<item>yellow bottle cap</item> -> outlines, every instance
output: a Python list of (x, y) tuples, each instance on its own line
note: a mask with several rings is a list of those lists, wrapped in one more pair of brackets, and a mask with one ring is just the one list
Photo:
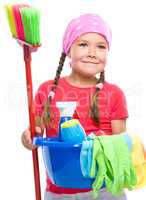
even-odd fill
[(79, 124), (79, 120), (75, 119), (70, 119), (72, 120), (69, 120), (65, 122), (64, 121), (61, 125), (61, 128), (68, 128), (76, 125)]

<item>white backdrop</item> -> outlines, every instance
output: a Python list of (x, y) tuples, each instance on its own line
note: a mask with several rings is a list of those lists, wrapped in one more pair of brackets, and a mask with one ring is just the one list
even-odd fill
[[(123, 0), (119, 1), (115, 0), (65, 0), (32, 0), (14, 1), (0, 0), (0, 85), (0, 113), (1, 131), (0, 154), (0, 199), (8, 200), (13, 199), (17, 200), (34, 199), (34, 191), (33, 174), (31, 156), (31, 152), (28, 151), (21, 145), (20, 138), (22, 132), (28, 125), (28, 118), (27, 103), (25, 83), (25, 74), (22, 50), (16, 42), (11, 36), (4, 11), (3, 5), (8, 2), (18, 2), (31, 3), (41, 10), (41, 38), (42, 46), (37, 52), (32, 55), (32, 65), (34, 92), (38, 89), (39, 84), (46, 80), (54, 77), (56, 68), (58, 65), (59, 58), (61, 51), (61, 42), (63, 33), (66, 26), (72, 17), (78, 16), (79, 14), (92, 12), (101, 15), (111, 26), (113, 34), (113, 39), (112, 46), (109, 57), (109, 62), (106, 69), (106, 80), (118, 84), (125, 92), (127, 99), (129, 112), (128, 129), (137, 132), (141, 137), (146, 148), (146, 131), (145, 122), (146, 104), (145, 106), (146, 99), (145, 84), (146, 86), (145, 70), (146, 62), (145, 57), (146, 37), (146, 30), (145, 21), (146, 17), (145, 6), (145, 0)], [(146, 188), (130, 192), (127, 192), (128, 200), (135, 200), (137, 199), (144, 200), (144, 195), (146, 195)], [(41, 156), (41, 151), (40, 156), (41, 179), (42, 193), (45, 187), (45, 171)], [(65, 65), (63, 75), (69, 73), (69, 68)]]

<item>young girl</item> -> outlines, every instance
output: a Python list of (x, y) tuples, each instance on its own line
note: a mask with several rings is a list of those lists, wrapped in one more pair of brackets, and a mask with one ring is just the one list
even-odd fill
[[(73, 20), (68, 25), (63, 38), (63, 48), (55, 78), (56, 79), (47, 81), (40, 86), (35, 97), (36, 123), (36, 133), (43, 133), (44, 128), (46, 131), (46, 135), (50, 137), (56, 136), (58, 132), (59, 112), (56, 106), (56, 101), (74, 101), (78, 102), (74, 117), (77, 117), (84, 128), (87, 135), (93, 132), (97, 135), (107, 135), (118, 134), (126, 130), (126, 119), (128, 115), (126, 104), (125, 97), (121, 89), (115, 85), (105, 81), (105, 68), (107, 61), (108, 54), (111, 44), (111, 32), (109, 26), (104, 22), (102, 18), (94, 14), (84, 14)], [(45, 195), (45, 200), (66, 200), (64, 199), (73, 200), (88, 200), (92, 199), (91, 190), (87, 189), (66, 189), (58, 186), (51, 183), (49, 177), (47, 177), (47, 185)], [(113, 199), (122, 200), (126, 200), (125, 194), (119, 197), (114, 197), (104, 189), (101, 189), (100, 195), (97, 200), (115, 200)], [(25, 147), (29, 149), (35, 148), (32, 144), (30, 137), (30, 132), (28, 128), (22, 135), (22, 142)], [(60, 76), (66, 56), (70, 59), (71, 72), (68, 76), (60, 77)]]

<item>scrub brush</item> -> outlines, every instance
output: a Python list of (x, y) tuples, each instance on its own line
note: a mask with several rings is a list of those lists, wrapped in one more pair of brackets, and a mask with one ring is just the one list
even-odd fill
[[(31, 66), (31, 52), (37, 49), (40, 45), (40, 13), (37, 9), (24, 4), (10, 5), (10, 4), (5, 6), (5, 10), (6, 12), (9, 25), (13, 38), (14, 38), (20, 43), (23, 48), (26, 74), (26, 80), (27, 92), (28, 102), (29, 120), (30, 126), (31, 136), (32, 140), (35, 135), (35, 117), (33, 101), (33, 87), (32, 83)], [(35, 190), (36, 200), (41, 200), (41, 194), (40, 177), (39, 168), (38, 153), (37, 148), (33, 150), (32, 151), (33, 164), (34, 174)]]

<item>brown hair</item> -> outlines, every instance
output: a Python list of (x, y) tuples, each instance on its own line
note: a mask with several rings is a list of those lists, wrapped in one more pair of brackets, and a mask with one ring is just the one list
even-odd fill
[[(42, 128), (47, 127), (51, 119), (50, 113), (51, 109), (51, 96), (49, 96), (46, 103), (44, 107), (43, 113), (41, 117), (36, 117), (36, 124)], [(95, 92), (92, 97), (91, 101), (90, 110), (90, 115), (93, 120), (98, 124), (99, 124), (99, 112), (97, 104), (98, 102), (99, 88), (96, 88)], [(55, 91), (57, 87), (59, 80), (63, 67), (65, 61), (66, 55), (65, 53), (62, 53), (59, 61), (59, 65), (57, 69), (55, 77), (51, 91), (55, 93)], [(98, 81), (98, 83), (104, 83), (104, 72), (101, 72), (100, 77)]]
[[(98, 99), (100, 89), (97, 87), (94, 94), (93, 95), (91, 100), (90, 111), (90, 115), (93, 120), (99, 125), (100, 121), (99, 118), (99, 114)], [(105, 80), (105, 76), (104, 71), (100, 73), (100, 77), (98, 81), (98, 83), (104, 83)]]

